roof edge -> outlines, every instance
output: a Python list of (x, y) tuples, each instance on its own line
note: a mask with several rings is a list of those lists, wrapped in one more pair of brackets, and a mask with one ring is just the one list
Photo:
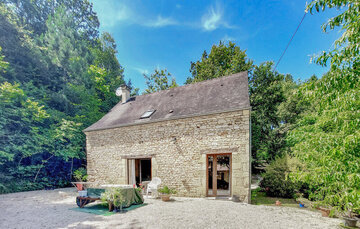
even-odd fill
[(110, 127), (104, 128), (99, 128), (91, 130), (87, 130), (89, 127), (83, 130), (82, 132), (86, 133), (87, 132), (91, 132), (103, 130), (112, 129), (123, 127), (140, 125), (156, 123), (156, 122), (160, 122), (173, 120), (189, 118), (194, 117), (198, 117), (203, 116), (216, 114), (227, 113), (237, 111), (247, 110), (251, 110), (251, 106), (249, 107), (239, 108), (227, 110), (221, 110), (213, 112), (206, 113), (200, 114), (185, 115), (176, 117), (159, 119), (155, 120), (151, 120), (146, 122), (134, 123), (118, 125)]

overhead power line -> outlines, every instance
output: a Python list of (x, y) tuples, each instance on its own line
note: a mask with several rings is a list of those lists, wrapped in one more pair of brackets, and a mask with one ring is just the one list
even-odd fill
[(292, 36), (285, 49), (277, 62), (273, 71), (274, 73), (276, 69), (282, 58), (290, 45), (290, 44), (292, 41), (299, 28), (303, 21), (307, 13), (307, 12), (306, 10), (301, 20)]

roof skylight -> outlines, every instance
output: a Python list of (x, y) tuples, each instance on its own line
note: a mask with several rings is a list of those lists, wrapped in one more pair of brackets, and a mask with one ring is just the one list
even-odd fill
[(146, 111), (140, 118), (142, 119), (145, 118), (149, 118), (156, 110), (150, 110)]

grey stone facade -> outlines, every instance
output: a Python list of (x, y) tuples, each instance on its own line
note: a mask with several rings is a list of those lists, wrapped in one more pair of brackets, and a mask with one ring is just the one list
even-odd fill
[(177, 196), (198, 197), (207, 197), (207, 167), (206, 163), (207, 154), (231, 153), (231, 195), (238, 195), (243, 202), (250, 202), (250, 113), (249, 109), (238, 110), (170, 120), (131, 125), (100, 130), (86, 131), (87, 162), (88, 180), (98, 184), (113, 183), (128, 184), (128, 167), (127, 159), (132, 158), (151, 158), (151, 165), (152, 177), (161, 177), (162, 185), (166, 185), (177, 190)]

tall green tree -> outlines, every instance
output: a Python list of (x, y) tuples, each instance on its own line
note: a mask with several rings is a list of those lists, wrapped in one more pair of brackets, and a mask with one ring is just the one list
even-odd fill
[(333, 1), (329, 0), (314, 0), (306, 7), (311, 10), (323, 11), (329, 8), (345, 7), (339, 14), (323, 25), (324, 31), (340, 26), (344, 32), (336, 42), (335, 49), (329, 52), (325, 52), (317, 59), (317, 63), (324, 65), (331, 59), (331, 70), (318, 80), (314, 79), (310, 80), (299, 87), (298, 92), (293, 94), (291, 100), (297, 100), (308, 106), (297, 118), (287, 137), (287, 143), (290, 149), (290, 153), (303, 164), (303, 168), (291, 174), (294, 180), (300, 181), (307, 186), (307, 193), (310, 199), (316, 200), (335, 207), (339, 211), (352, 211), (360, 214), (360, 180), (359, 175), (360, 153), (360, 104), (359, 49), (358, 45), (360, 36), (359, 23), (359, 2), (348, 0)]
[(322, 29), (325, 32), (339, 28), (343, 32), (341, 37), (335, 41), (334, 49), (328, 52), (324, 51), (315, 61), (325, 67), (329, 59), (332, 67), (332, 68), (339, 67), (351, 68), (359, 73), (360, 63), (360, 45), (359, 47), (360, 39), (360, 4), (358, 0), (314, 0), (307, 5), (307, 9), (312, 13), (315, 9), (317, 12), (332, 8), (341, 9), (341, 13), (327, 21), (327, 22), (323, 24)]
[(46, 48), (46, 53), (53, 64), (65, 70), (66, 75), (70, 77), (67, 81), (79, 84), (83, 79), (85, 73), (90, 62), (90, 53), (85, 40), (83, 40), (81, 34), (76, 29), (76, 25), (74, 19), (74, 15), (65, 8), (65, 6), (59, 6), (55, 11), (54, 15), (50, 15), (46, 22), (47, 30), (44, 36), (44, 44)]
[(292, 155), (298, 158), (303, 164), (303, 169), (299, 170), (293, 175), (295, 179), (302, 182), (308, 186), (308, 194), (311, 199), (325, 202), (326, 204), (338, 207), (342, 210), (346, 210), (352, 204), (355, 211), (360, 212), (359, 197), (360, 199), (360, 181), (359, 177), (360, 171), (359, 165), (360, 161), (360, 85), (359, 75), (352, 71), (344, 70), (330, 71), (319, 80), (306, 83), (299, 88), (300, 99), (302, 104), (309, 104), (310, 108), (306, 109), (301, 115), (295, 123), (294, 127), (288, 132), (287, 143), (291, 150)]
[(59, 6), (63, 6), (74, 14), (73, 20), (76, 26), (76, 30), (82, 33), (84, 38), (90, 41), (93, 41), (98, 38), (99, 30), (98, 32), (99, 25), (99, 21), (96, 14), (93, 10), (93, 5), (87, 0), (59, 0), (55, 1), (43, 0), (1, 0), (1, 2), (13, 8), (16, 13), (19, 17), (19, 25), (32, 32), (31, 36), (34, 37), (38, 36), (46, 32), (47, 30), (46, 20), (53, 15), (55, 11)]
[(253, 61), (247, 58), (246, 51), (242, 51), (239, 46), (232, 42), (226, 44), (221, 41), (220, 40), (219, 45), (213, 45), (209, 55), (205, 50), (200, 60), (191, 63), (190, 71), (192, 75), (187, 79), (186, 83), (199, 82), (205, 80), (216, 78), (227, 75), (244, 71), (248, 71), (252, 69), (253, 65)]
[(198, 82), (244, 71), (249, 72), (249, 84), (250, 102), (252, 109), (251, 115), (252, 127), (252, 156), (254, 160), (253, 166), (257, 164), (261, 161), (267, 161), (271, 160), (280, 153), (284, 144), (284, 139), (285, 133), (279, 130), (279, 124), (281, 121), (278, 111), (278, 107), (284, 100), (284, 83), (285, 77), (277, 72), (272, 71), (273, 64), (269, 61), (258, 66), (253, 66), (253, 61), (248, 58), (245, 51), (241, 50), (235, 43), (229, 42), (227, 45), (220, 41), (219, 45), (213, 46), (209, 55), (204, 51), (201, 60), (191, 63), (190, 71), (193, 75), (188, 78), (186, 83)]
[(252, 156), (255, 161), (255, 164), (262, 160), (268, 161), (274, 159), (278, 154), (279, 156), (284, 143), (283, 134), (279, 130), (281, 120), (278, 111), (279, 105), (285, 100), (283, 88), (284, 76), (276, 72), (272, 71), (273, 66), (273, 62), (267, 62), (255, 67), (249, 79), (249, 83), (250, 103), (252, 108), (251, 115), (252, 147)]
[[(0, 45), (3, 49), (4, 56), (0, 56), (0, 83), (1, 87), (0, 100), (0, 160), (2, 164), (0, 168), (0, 193), (4, 192), (39, 189), (46, 187), (61, 187), (68, 184), (71, 179), (72, 170), (78, 168), (85, 161), (85, 137), (81, 130), (95, 122), (117, 103), (118, 99), (114, 94), (115, 89), (124, 82), (123, 77), (123, 70), (116, 57), (116, 47), (114, 39), (108, 33), (104, 33), (102, 37), (98, 37), (98, 20), (91, 4), (86, 0), (62, 0), (58, 1), (36, 0), (1, 0), (0, 5)], [(5, 73), (4, 65), (8, 65)]]
[(169, 78), (173, 75), (166, 70), (168, 69), (155, 69), (153, 73), (149, 76), (145, 74), (144, 75), (144, 79), (145, 77), (147, 87), (144, 92), (144, 94), (152, 93), (158, 91), (176, 87), (178, 86), (174, 77), (171, 78), (171, 82), (169, 82)]
[[(109, 86), (108, 92), (106, 97), (101, 97), (102, 101), (102, 111), (105, 112), (111, 109), (119, 100), (114, 91), (121, 85), (125, 83), (124, 78), (124, 70), (118, 61), (116, 56), (117, 52), (117, 47), (114, 38), (108, 33), (105, 31), (97, 41), (96, 45), (92, 49), (92, 53), (95, 58), (93, 63), (90, 67), (89, 72), (91, 77), (93, 77), (95, 72), (103, 74), (104, 83)], [(95, 71), (96, 68), (101, 71)]]
[[(8, 62), (4, 61), (4, 56), (3, 56), (1, 51), (2, 49), (0, 45), (0, 73), (1, 73), (5, 72), (8, 65)], [(1, 78), (1, 74), (0, 76)]]

